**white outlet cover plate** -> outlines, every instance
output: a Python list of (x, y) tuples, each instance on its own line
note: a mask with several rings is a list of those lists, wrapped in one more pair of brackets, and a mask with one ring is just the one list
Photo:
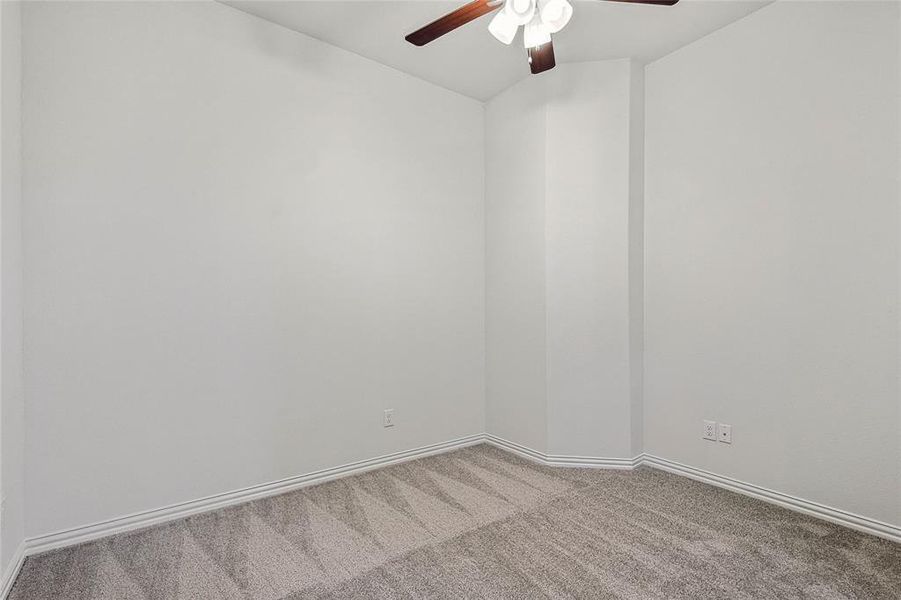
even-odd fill
[(394, 427), (394, 409), (384, 409), (383, 424), (384, 427)]
[(727, 424), (720, 423), (718, 426), (718, 440), (723, 443), (732, 444), (732, 426)]
[(717, 422), (709, 420), (703, 420), (703, 430), (702, 435), (703, 439), (707, 440), (716, 441), (717, 439)]

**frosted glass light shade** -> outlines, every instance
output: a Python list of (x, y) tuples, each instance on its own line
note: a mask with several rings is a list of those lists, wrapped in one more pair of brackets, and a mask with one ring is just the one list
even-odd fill
[(536, 14), (532, 21), (527, 24), (524, 29), (523, 43), (526, 48), (535, 48), (551, 41), (551, 36), (550, 32), (546, 26), (542, 21), (539, 15)]
[(556, 33), (563, 29), (572, 17), (573, 11), (572, 5), (566, 0), (539, 0), (538, 5), (539, 14), (543, 23), (550, 33)]
[(518, 25), (524, 25), (530, 22), (533, 18), (536, 12), (536, 0), (507, 0), (502, 11), (507, 13)]
[(505, 10), (500, 10), (491, 21), (488, 28), (492, 35), (501, 42), (508, 45), (511, 44), (516, 35), (519, 25)]

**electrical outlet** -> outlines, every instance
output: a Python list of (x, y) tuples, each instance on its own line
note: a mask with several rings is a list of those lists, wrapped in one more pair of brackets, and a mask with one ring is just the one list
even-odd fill
[(394, 427), (394, 409), (385, 409), (383, 417), (383, 426), (387, 428), (388, 427)]
[(718, 440), (723, 443), (730, 444), (732, 443), (732, 426), (727, 424), (720, 423), (718, 426)]
[(703, 422), (703, 439), (713, 441), (717, 441), (717, 424), (715, 421), (705, 420)]

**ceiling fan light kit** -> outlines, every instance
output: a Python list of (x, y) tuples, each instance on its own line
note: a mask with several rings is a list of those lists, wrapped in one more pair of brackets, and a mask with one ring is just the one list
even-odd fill
[(534, 48), (550, 41), (550, 34), (560, 31), (566, 24), (572, 16), (572, 5), (566, 0), (506, 0), (503, 7), (489, 25), (489, 30), (495, 38), (505, 44), (510, 44), (515, 37), (516, 31), (521, 24), (524, 28), (524, 47), (529, 48)]
[(503, 10), (512, 16), (516, 21), (518, 25), (525, 25), (531, 21), (536, 9), (536, 0), (505, 0)]
[(489, 31), (495, 38), (506, 45), (510, 45), (514, 39), (518, 30), (519, 25), (504, 9), (497, 13), (489, 24)]
[[(568, 0), (473, 0), (467, 4), (406, 36), (407, 41), (417, 46), (422, 46), (480, 17), (501, 8), (488, 25), (488, 30), (497, 40), (507, 45), (512, 43), (520, 26), (523, 26), (523, 42), (526, 49), (531, 73), (537, 74), (555, 67), (555, 62), (552, 35), (562, 30), (572, 18), (573, 8)], [(618, 2), (672, 6), (680, 0), (611, 0)]]
[(567, 25), (573, 14), (573, 6), (566, 0), (539, 0), (539, 13), (542, 21), (551, 34), (559, 32)]
[(523, 41), (525, 49), (536, 48), (551, 41), (551, 33), (547, 26), (542, 21), (537, 11), (531, 22), (525, 25), (523, 33)]

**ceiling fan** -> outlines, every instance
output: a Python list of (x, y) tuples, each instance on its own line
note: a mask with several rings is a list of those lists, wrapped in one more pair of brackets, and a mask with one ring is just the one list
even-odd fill
[[(501, 42), (508, 45), (513, 41), (520, 25), (524, 27), (523, 40), (527, 52), (531, 73), (536, 74), (552, 69), (556, 65), (551, 35), (560, 31), (570, 20), (573, 10), (568, 0), (474, 0), (464, 6), (409, 34), (405, 39), (416, 46), (422, 46), (482, 16), (502, 7), (489, 24), (489, 31)], [(680, 0), (610, 0), (608, 1), (671, 6)]]

